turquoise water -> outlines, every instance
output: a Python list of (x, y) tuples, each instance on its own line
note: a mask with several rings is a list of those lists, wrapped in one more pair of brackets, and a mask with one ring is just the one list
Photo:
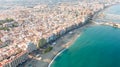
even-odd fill
[(83, 33), (75, 42), (72, 46), (57, 57), (53, 63), (51, 67), (120, 67), (120, 39), (119, 35), (120, 33), (120, 29), (112, 28), (114, 27), (104, 26), (92, 26), (94, 27), (90, 27), (86, 29)]
[[(119, 37), (120, 33), (120, 29), (111, 27), (109, 26), (95, 25), (97, 26), (92, 26), (85, 29), (81, 35), (69, 48), (58, 56), (54, 61), (51, 66), (52, 67), (120, 67), (120, 35)], [(113, 14), (117, 14), (119, 13), (115, 13)], [(112, 8), (116, 7), (114, 6), (115, 7), (110, 7)]]

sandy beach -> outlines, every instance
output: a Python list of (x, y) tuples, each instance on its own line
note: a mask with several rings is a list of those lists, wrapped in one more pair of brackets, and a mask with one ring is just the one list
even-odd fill
[[(25, 64), (25, 67), (50, 67), (50, 63), (51, 65), (53, 61), (54, 63), (54, 59), (57, 58), (55, 57), (61, 53), (61, 50), (63, 53), (63, 51), (74, 43), (77, 38), (81, 35), (83, 30), (88, 27), (95, 25), (94, 23), (89, 23), (79, 28), (72, 31), (71, 30), (72, 34), (68, 33), (60, 38), (56, 41), (56, 45), (53, 45), (53, 47), (52, 51), (49, 52), (45, 54), (40, 54), (41, 59), (40, 60), (32, 59), (32, 60), (27, 63), (29, 64)], [(95, 14), (95, 16), (102, 12), (104, 10), (101, 10)], [(95, 18), (94, 16), (93, 18)]]
[(75, 40), (81, 35), (83, 30), (87, 27), (91, 25), (92, 24), (88, 24), (84, 26), (79, 28), (72, 31), (71, 30), (72, 34), (68, 33), (67, 34), (63, 36), (59, 39), (56, 41), (56, 45), (53, 45), (53, 50), (45, 54), (40, 54), (41, 60), (32, 59), (32, 60), (28, 62), (29, 63), (24, 66), (27, 67), (31, 67), (29, 66), (34, 67), (48, 67), (48, 66), (56, 55), (63, 50), (67, 48), (72, 45), (72, 42), (73, 44)]

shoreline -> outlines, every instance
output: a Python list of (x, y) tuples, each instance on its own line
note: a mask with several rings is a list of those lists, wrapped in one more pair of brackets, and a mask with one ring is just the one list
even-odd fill
[(58, 53), (49, 64), (48, 67), (52, 66), (51, 65), (54, 61), (60, 54), (66, 50), (66, 48), (64, 49), (59, 52)]
[(50, 67), (51, 65), (57, 57), (59, 55), (74, 43), (78, 37), (82, 34), (82, 32), (85, 28), (95, 25), (91, 23), (87, 23), (87, 24), (81, 27), (79, 27), (79, 28), (69, 32), (74, 32), (72, 34), (68, 33), (64, 36), (60, 37), (56, 42), (56, 45), (53, 45), (53, 49), (49, 52), (45, 54), (42, 54), (39, 56), (43, 58), (40, 60), (33, 59), (30, 61), (29, 62), (31, 63), (26, 64), (25, 67), (29, 67), (30, 65), (34, 67)]
[[(67, 33), (66, 35), (59, 38), (56, 42), (57, 44), (53, 46), (53, 50), (45, 54), (39, 55), (43, 58), (40, 60), (35, 60), (33, 59), (34, 62), (32, 62), (26, 65), (25, 66), (25, 67), (29, 67), (29, 65), (30, 64), (32, 64), (32, 66), (37, 67), (50, 67), (51, 65), (58, 56), (69, 47), (73, 44), (78, 37), (79, 36), (80, 36), (82, 32), (80, 31), (82, 31), (86, 28), (88, 27), (86, 26), (92, 26), (95, 24), (93, 23), (88, 23), (86, 24), (81, 27), (80, 27), (77, 29), (71, 31), (69, 31), (74, 33), (72, 34)], [(98, 11), (94, 14), (93, 15), (92, 19), (94, 19), (94, 17), (100, 13), (102, 11), (106, 9), (107, 8), (102, 8), (104, 9)], [(108, 8), (109, 7), (111, 6), (106, 7)]]
[[(65, 48), (63, 49), (56, 54), (52, 60), (47, 67), (51, 67), (51, 65), (58, 56), (68, 48)], [(96, 16), (108, 8), (114, 5), (110, 5), (106, 7), (101, 10), (97, 11), (93, 16), (92, 19), (95, 19)], [(78, 37), (77, 36), (75, 40), (72, 41), (74, 42), (70, 43), (72, 44), (67, 47), (70, 47), (75, 41), (80, 35), (78, 35)], [(85, 27), (86, 25), (90, 26), (92, 25), (89, 25), (89, 23), (85, 25), (82, 27)], [(113, 4), (116, 5), (118, 4)], [(90, 23), (91, 24), (93, 23)], [(93, 25), (94, 25), (95, 24), (93, 24)], [(81, 28), (81, 27), (80, 26), (80, 28)]]
[[(81, 34), (84, 29), (90, 26), (93, 26), (95, 24), (93, 23), (89, 23), (89, 21), (86, 25), (86, 23), (82, 26), (78, 28), (71, 31), (69, 31), (74, 33), (72, 34), (68, 34), (70, 33), (65, 34), (65, 36), (60, 37), (56, 42), (57, 44), (53, 46), (53, 47), (52, 51), (49, 52), (45, 54), (40, 55), (41, 58), (42, 56), (42, 59), (40, 60), (32, 60), (35, 61), (28, 64), (24, 66), (27, 67), (29, 67), (29, 64), (32, 64), (32, 66), (37, 67), (50, 67), (51, 65), (57, 57), (69, 47), (70, 47)], [(65, 38), (62, 40), (67, 41), (65, 44), (61, 43), (62, 38)], [(92, 15), (94, 16), (99, 13), (99, 12), (100, 11), (96, 12), (97, 13)], [(103, 8), (102, 10), (104, 10)], [(91, 18), (93, 18), (92, 16)]]
[(80, 35), (77, 36), (73, 38), (75, 39), (73, 41), (69, 42), (68, 47), (64, 48), (59, 51), (58, 51), (57, 55), (54, 56), (52, 60), (49, 64), (48, 67), (52, 66), (51, 65), (54, 61), (60, 54), (66, 50), (68, 49), (66, 48), (69, 48), (76, 40)]

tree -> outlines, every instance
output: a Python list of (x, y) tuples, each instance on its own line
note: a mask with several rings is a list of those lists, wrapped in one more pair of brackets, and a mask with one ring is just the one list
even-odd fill
[(11, 22), (15, 20), (11, 18), (7, 18), (6, 17), (5, 22)]
[(45, 53), (49, 52), (54, 48), (50, 46), (48, 47), (44, 50), (44, 54)]
[(39, 48), (43, 47), (46, 43), (46, 39), (45, 38), (41, 38), (38, 43), (37, 48)]
[(7, 27), (0, 27), (0, 30), (6, 30), (4, 31), (8, 30), (7, 31), (11, 30)]

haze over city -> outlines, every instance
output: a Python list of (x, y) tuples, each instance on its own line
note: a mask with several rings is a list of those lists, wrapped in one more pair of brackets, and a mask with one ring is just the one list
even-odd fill
[(120, 1), (118, 0), (0, 0), (0, 67), (120, 67), (120, 42), (119, 44), (120, 38), (119, 36), (120, 32), (120, 8), (119, 10), (120, 5)]

